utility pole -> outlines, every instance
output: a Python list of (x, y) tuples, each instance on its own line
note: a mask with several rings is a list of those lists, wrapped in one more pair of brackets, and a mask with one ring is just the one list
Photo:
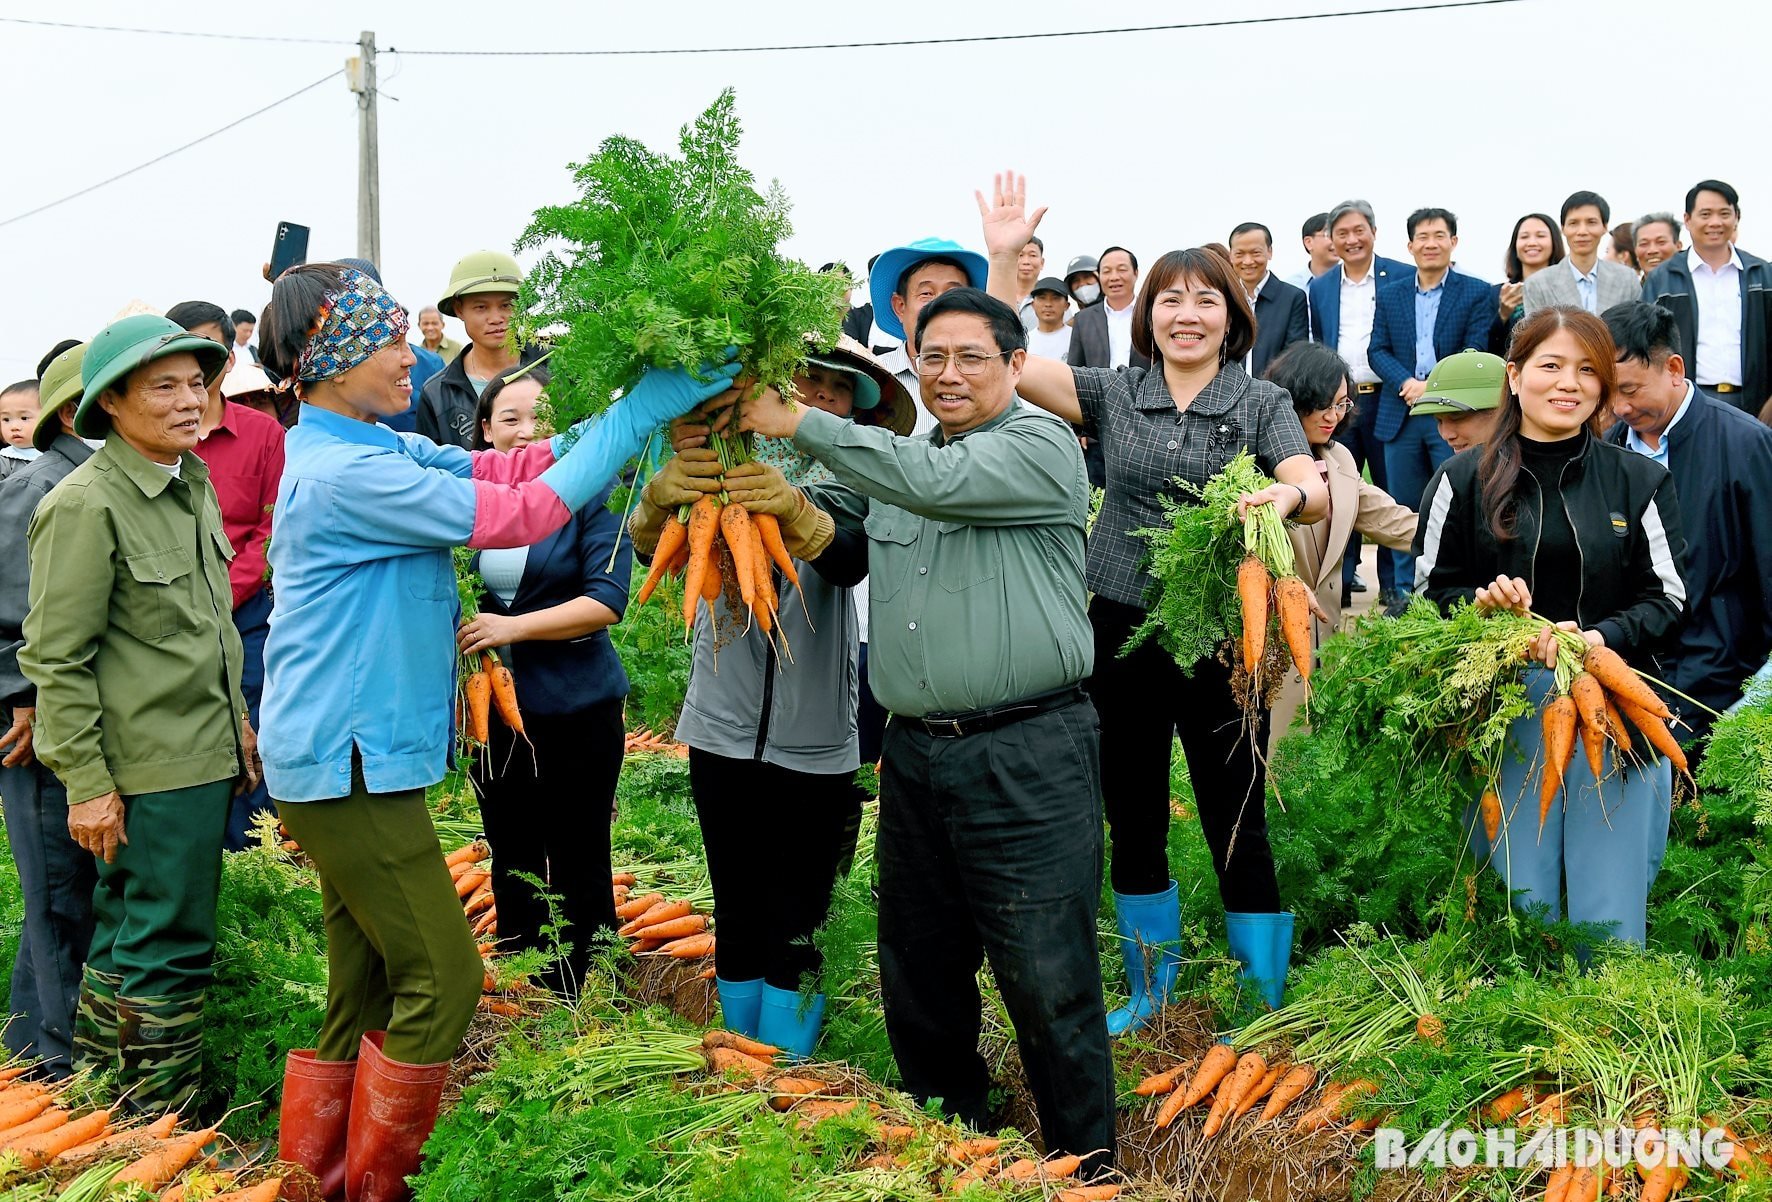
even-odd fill
[(357, 255), (379, 266), (379, 157), (377, 111), (376, 48), (374, 31), (362, 31), (360, 38), (360, 54), (347, 62), (347, 77), (351, 90), (356, 94), (359, 117), (359, 170)]

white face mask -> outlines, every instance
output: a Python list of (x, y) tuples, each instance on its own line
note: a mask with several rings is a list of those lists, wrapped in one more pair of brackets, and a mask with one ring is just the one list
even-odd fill
[(1098, 285), (1084, 285), (1076, 289), (1074, 294), (1080, 306), (1086, 306), (1094, 303), (1101, 298), (1101, 291)]

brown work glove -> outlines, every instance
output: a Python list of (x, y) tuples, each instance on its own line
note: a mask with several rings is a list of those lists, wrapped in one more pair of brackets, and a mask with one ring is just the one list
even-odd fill
[(717, 453), (711, 449), (700, 448), (682, 451), (667, 461), (645, 486), (629, 518), (629, 533), (637, 552), (648, 555), (655, 546), (664, 521), (681, 507), (692, 504), (703, 495), (715, 495), (720, 491), (722, 468)]
[(788, 484), (781, 472), (773, 466), (753, 461), (736, 465), (727, 471), (725, 479), (729, 499), (753, 514), (769, 514), (777, 519), (786, 549), (791, 556), (807, 562), (817, 557), (832, 541), (835, 531), (834, 520), (810, 503), (804, 493)]

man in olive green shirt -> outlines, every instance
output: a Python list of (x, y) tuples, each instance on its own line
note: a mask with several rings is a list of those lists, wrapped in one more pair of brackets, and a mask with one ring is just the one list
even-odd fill
[(113, 1068), (131, 1106), (144, 1111), (182, 1108), (194, 1092), (201, 1048), (203, 993), (211, 977), (222, 840), (236, 777), (256, 778), (255, 748), (240, 689), (242, 646), (231, 619), (230, 552), (215, 492), (194, 447), (208, 383), (225, 368), (228, 349), (157, 316), (120, 319), (96, 336), (85, 352), (75, 431), (105, 444), (44, 498), (30, 522), (30, 590), (18, 664), (37, 690), (34, 751), (67, 788), (69, 834), (99, 859), (94, 936), (83, 979), (74, 1035), (76, 1064)]
[[(838, 484), (805, 491), (841, 528), (865, 530), (870, 555), (870, 685), (892, 715), (885, 738), (877, 844), (881, 983), (888, 1033), (908, 1091), (982, 1127), (991, 1126), (989, 1070), (977, 1049), (980, 1020), (976, 973), (987, 955), (1014, 1026), (1048, 1150), (1083, 1155), (1098, 1169), (1114, 1159), (1114, 1098), (1096, 933), (1103, 855), (1097, 720), (1080, 684), (1093, 667), (1083, 574), (1088, 490), (1083, 458), (1069, 426), (1019, 404), (1013, 392), (1025, 357), (1025, 333), (1015, 310), (975, 289), (960, 287), (929, 302), (918, 318), (915, 364), (924, 405), (940, 425), (925, 436), (905, 438), (768, 396), (743, 402), (740, 427), (793, 441), (828, 467)], [(971, 915), (972, 925), (955, 930), (953, 915)]]

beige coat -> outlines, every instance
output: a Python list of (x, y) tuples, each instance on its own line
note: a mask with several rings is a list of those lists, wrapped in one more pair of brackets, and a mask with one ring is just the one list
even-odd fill
[[(1339, 442), (1330, 442), (1320, 453), (1328, 465), (1327, 481), (1331, 500), (1326, 541), (1322, 541), (1322, 523), (1288, 526), (1299, 576), (1312, 587), (1330, 623), (1312, 620), (1313, 653), (1341, 624), (1341, 566), (1350, 536), (1355, 531), (1382, 546), (1403, 551), (1409, 551), (1417, 528), (1417, 514), (1362, 477), (1350, 452)], [(1273, 707), (1268, 753), (1287, 731), (1305, 699), (1305, 685), (1295, 670), (1289, 677)]]

